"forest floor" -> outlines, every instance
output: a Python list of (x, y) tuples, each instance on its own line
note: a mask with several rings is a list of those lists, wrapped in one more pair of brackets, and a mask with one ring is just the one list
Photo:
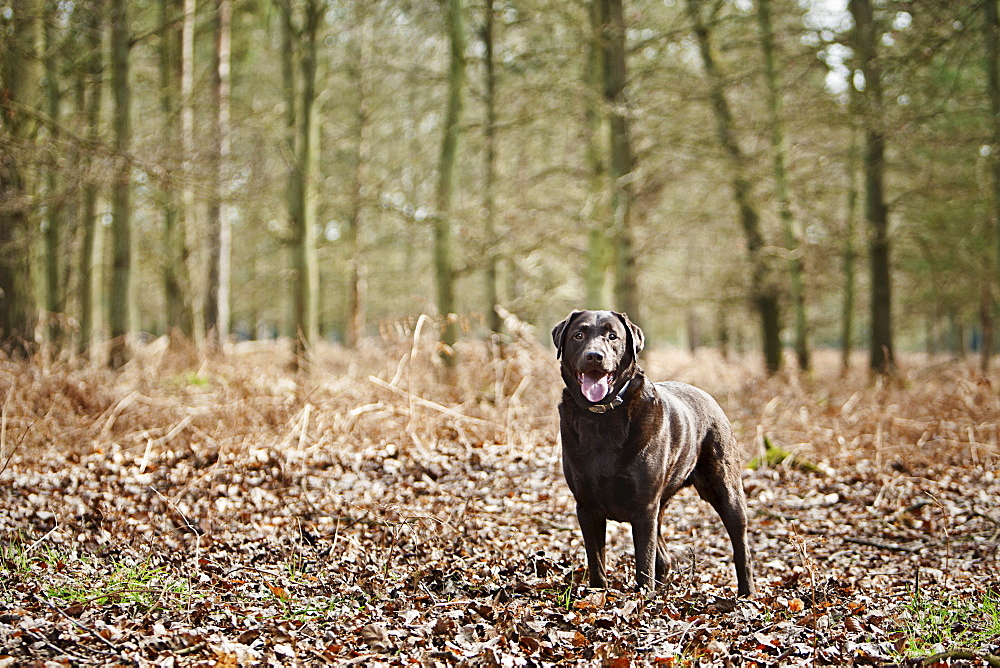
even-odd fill
[(149, 346), (120, 374), (62, 365), (0, 363), (0, 667), (97, 664), (155, 666), (318, 665), (530, 666), (537, 665), (1000, 665), (1000, 473), (1000, 376), (983, 376), (966, 362), (905, 358), (897, 381), (871, 383), (861, 360), (844, 376), (835, 353), (819, 353), (811, 376), (788, 372), (769, 379), (750, 361), (659, 350), (643, 356), (650, 377), (694, 382), (716, 396), (732, 420), (748, 461), (760, 455), (765, 439), (796, 456), (745, 472), (759, 593), (738, 601), (728, 540), (711, 508), (686, 489), (669, 504), (664, 530), (675, 554), (671, 582), (649, 597), (635, 595), (629, 526), (612, 524), (609, 533), (609, 590), (583, 587), (584, 555), (571, 496), (561, 474), (556, 407), (561, 387), (555, 357), (525, 332), (502, 351), (477, 343), (460, 348), (461, 364), (445, 384), (430, 341), (400, 330), (350, 353), (334, 348), (317, 350), (309, 374), (292, 375), (277, 347), (246, 345), (224, 358), (197, 361)]

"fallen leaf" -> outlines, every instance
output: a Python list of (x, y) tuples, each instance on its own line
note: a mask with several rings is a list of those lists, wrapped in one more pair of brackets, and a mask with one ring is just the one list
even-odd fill
[(390, 647), (389, 635), (386, 629), (380, 624), (369, 624), (360, 629), (360, 635), (362, 639), (369, 647), (378, 652), (386, 652)]

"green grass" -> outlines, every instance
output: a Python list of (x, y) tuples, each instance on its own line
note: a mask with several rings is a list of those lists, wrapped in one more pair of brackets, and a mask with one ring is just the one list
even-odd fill
[(45, 545), (35, 546), (22, 536), (18, 536), (8, 544), (0, 544), (0, 570), (6, 570), (22, 577), (27, 577), (33, 574), (39, 574), (46, 573), (50, 570), (56, 572), (63, 570), (67, 564), (80, 561), (76, 556), (67, 553), (63, 553), (52, 547)]
[(0, 569), (22, 575), (29, 573), (31, 569), (31, 560), (30, 555), (26, 554), (27, 547), (21, 542), (0, 545)]
[(574, 600), (573, 593), (573, 585), (571, 584), (563, 588), (544, 589), (542, 593), (553, 598), (556, 606), (568, 611), (572, 609)]
[(122, 561), (104, 563), (95, 558), (62, 552), (47, 545), (34, 546), (21, 538), (0, 546), (0, 569), (23, 581), (38, 580), (44, 584), (43, 591), (47, 599), (55, 599), (66, 604), (86, 604), (131, 603), (147, 610), (160, 605), (169, 605), (165, 599), (190, 591), (185, 581), (170, 574), (165, 567), (154, 566), (149, 559), (134, 562)]
[(335, 617), (342, 613), (345, 607), (357, 607), (354, 601), (339, 597), (316, 596), (306, 597), (298, 597), (290, 596), (285, 598), (274, 597), (283, 608), (281, 618), (296, 621), (307, 621)]
[(930, 598), (917, 594), (906, 606), (900, 621), (907, 638), (904, 652), (907, 657), (920, 657), (933, 654), (938, 651), (959, 648), (976, 648), (1000, 638), (1000, 591), (988, 590), (980, 596), (944, 598)]
[(764, 454), (753, 459), (747, 464), (747, 468), (753, 470), (775, 468), (782, 465), (815, 474), (821, 470), (813, 463), (789, 451), (774, 445), (770, 438), (766, 434), (764, 438), (765, 450)]
[(189, 388), (208, 389), (212, 387), (212, 379), (195, 371), (189, 371), (178, 375), (168, 380), (166, 384), (171, 387), (181, 389)]
[(143, 609), (148, 610), (161, 605), (168, 597), (187, 593), (189, 589), (186, 582), (169, 574), (165, 568), (153, 566), (148, 560), (132, 563), (120, 562), (112, 564), (110, 570), (103, 569), (99, 572), (88, 573), (91, 569), (73, 569), (59, 583), (48, 586), (45, 591), (47, 598), (55, 598), (71, 604), (78, 603), (103, 605), (109, 603), (132, 603)]

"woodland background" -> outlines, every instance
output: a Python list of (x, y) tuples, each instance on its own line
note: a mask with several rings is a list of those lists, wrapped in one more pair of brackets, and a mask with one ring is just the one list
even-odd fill
[(781, 366), (780, 345), (793, 345), (804, 367), (814, 346), (869, 347), (875, 370), (889, 365), (895, 348), (991, 352), (997, 281), (1000, 115), (995, 2), (677, 1), (390, 1), (5, 0), (0, 2), (3, 170), (0, 174), (0, 325), (8, 351), (30, 352), (44, 341), (69, 354), (106, 341), (113, 367), (128, 359), (129, 335), (174, 332), (196, 342), (289, 335), (300, 353), (319, 337), (348, 344), (421, 313), (460, 314), (441, 321), (445, 354), (458, 335), (499, 329), (495, 306), (542, 326), (580, 305), (625, 309), (659, 343), (761, 349), (770, 372)]
[[(0, 0), (0, 667), (61, 665), (158, 666), (314, 665), (533, 666), (1000, 665), (1000, 597), (996, 579), (1000, 537), (1000, 370), (991, 367), (1000, 263), (1000, 52), (996, 1), (376, 0)], [(715, 515), (689, 488), (667, 505), (663, 528), (676, 565), (667, 584), (647, 596), (635, 595), (628, 525), (609, 527), (610, 587), (589, 590), (571, 495), (561, 475), (556, 404), (563, 389), (547, 333), (570, 309), (585, 306), (624, 309), (648, 334), (641, 364), (651, 378), (690, 381), (719, 399), (743, 448), (758, 595), (734, 601), (730, 547)]]

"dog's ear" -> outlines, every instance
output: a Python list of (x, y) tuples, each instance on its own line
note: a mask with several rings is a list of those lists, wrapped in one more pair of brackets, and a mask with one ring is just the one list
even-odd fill
[(555, 325), (552, 331), (552, 337), (557, 353), (557, 359), (561, 358), (565, 342), (565, 336), (573, 319), (582, 312), (575, 309), (569, 316)]
[(615, 312), (615, 316), (621, 321), (625, 328), (631, 348), (633, 359), (638, 360), (638, 353), (642, 351), (644, 347), (644, 335), (642, 331), (638, 326), (631, 322), (626, 314)]

